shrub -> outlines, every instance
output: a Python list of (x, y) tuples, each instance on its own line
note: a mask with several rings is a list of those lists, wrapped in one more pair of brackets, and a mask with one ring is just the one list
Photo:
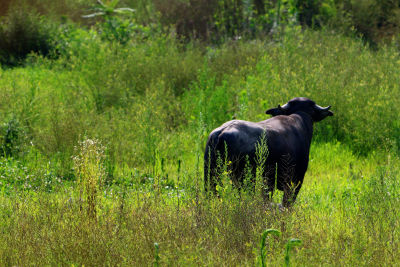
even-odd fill
[(161, 14), (161, 23), (165, 25), (174, 25), (178, 36), (182, 36), (187, 38), (191, 37), (204, 39), (208, 39), (211, 27), (212, 17), (216, 4), (217, 0), (192, 0), (188, 1), (172, 0), (154, 0), (155, 7)]
[(389, 41), (400, 32), (400, 7), (396, 1), (356, 0), (307, 0), (303, 1), (297, 0), (287, 1), (265, 0), (209, 0), (205, 1), (195, 0), (182, 1), (178, 0), (163, 1), (159, 0), (153, 0), (155, 9), (161, 14), (161, 24), (173, 26), (178, 36), (182, 36), (188, 39), (193, 38), (218, 41), (228, 38), (254, 37), (271, 33), (279, 25), (299, 24), (305, 27), (319, 28), (327, 26), (332, 29), (351, 34), (355, 32), (361, 35), (367, 41), (373, 44), (378, 44), (381, 40)]
[(50, 54), (54, 47), (54, 37), (55, 29), (53, 25), (35, 12), (29, 11), (25, 8), (19, 8), (13, 7), (7, 16), (0, 23), (0, 63), (9, 66), (13, 66), (21, 64), (28, 55), (33, 52), (46, 56)]
[(22, 130), (18, 122), (14, 117), (7, 122), (3, 124), (3, 135), (1, 149), (1, 156), (8, 157), (17, 156), (15, 155), (19, 152), (19, 148), (21, 136), (21, 132)]
[(395, 1), (358, 0), (324, 0), (322, 1), (310, 0), (304, 1), (295, 1), (295, 8), (297, 11), (297, 18), (301, 25), (312, 27), (317, 27), (329, 25), (331, 28), (340, 30), (348, 33), (352, 33), (353, 29), (371, 44), (375, 45), (381, 41), (390, 41), (392, 37), (397, 35), (400, 31), (400, 5)]
[(365, 0), (349, 1), (347, 0), (345, 6), (345, 11), (348, 12), (351, 18), (352, 24), (357, 31), (368, 41), (374, 44), (378, 43), (380, 40), (387, 41), (400, 32), (400, 7), (397, 1), (377, 1), (371, 0), (365, 1)]
[(242, 35), (249, 35), (254, 37), (256, 32), (264, 31), (268, 32), (271, 28), (274, 16), (271, 12), (265, 12), (268, 7), (274, 8), (275, 4), (268, 1), (259, 0), (255, 2), (238, 0), (192, 0), (188, 1), (172, 0), (164, 1), (158, 0), (154, 0), (155, 7), (161, 14), (161, 23), (165, 25), (173, 25), (178, 36), (187, 38), (188, 39), (192, 38), (217, 41), (232, 37), (237, 38)]

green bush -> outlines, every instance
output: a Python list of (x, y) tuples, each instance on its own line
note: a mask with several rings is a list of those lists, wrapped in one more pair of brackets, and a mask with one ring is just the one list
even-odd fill
[(321, 1), (313, 0), (305, 1), (294, 1), (297, 14), (297, 18), (300, 24), (311, 27), (315, 27), (328, 26), (333, 29), (347, 33), (355, 33), (360, 35), (369, 43), (375, 45), (382, 41), (385, 42), (391, 41), (392, 37), (396, 36), (400, 31), (400, 5), (395, 1), (359, 0), (325, 0)]
[(179, 36), (187, 38), (193, 38), (208, 39), (212, 24), (212, 18), (217, 1), (218, 0), (192, 0), (188, 1), (172, 0), (154, 0), (153, 2), (156, 10), (161, 14), (160, 20), (163, 25), (174, 26), (177, 34)]
[(31, 52), (36, 53), (46, 56), (50, 55), (55, 46), (55, 26), (37, 13), (26, 9), (22, 7), (20, 8), (14, 7), (9, 13), (9, 14), (0, 21), (0, 63), (9, 66), (13, 66), (21, 64)]
[(20, 150), (20, 146), (22, 142), (21, 139), (23, 139), (22, 135), (22, 130), (20, 126), (18, 121), (14, 118), (13, 118), (8, 121), (9, 122), (4, 123), (2, 131), (2, 142), (0, 150), (1, 156), (8, 157), (17, 156), (17, 155)]
[(192, 38), (218, 42), (227, 38), (238, 38), (243, 35), (247, 37), (253, 37), (257, 34), (268, 32), (271, 28), (275, 17), (274, 12), (267, 11), (267, 8), (276, 6), (272, 3), (264, 3), (264, 1), (254, 1), (254, 4), (250, 1), (234, 0), (191, 0), (187, 1), (173, 0), (164, 1), (162, 0), (153, 0), (155, 8), (161, 15), (160, 20), (163, 25), (173, 26), (178, 36), (188, 39)]
[(350, 1), (345, 1), (345, 12), (348, 12), (351, 18), (352, 26), (368, 41), (373, 44), (377, 44), (381, 41), (391, 41), (392, 37), (398, 35), (400, 32), (400, 6), (398, 2), (394, 1), (384, 1), (364, 0)]
[(359, 0), (308, 0), (304, 1), (296, 0), (289, 1), (261, 0), (250, 1), (246, 0), (209, 0), (205, 1), (193, 0), (186, 1), (174, 0), (163, 1), (159, 0), (153, 0), (155, 9), (161, 14), (160, 20), (163, 25), (173, 26), (178, 36), (182, 36), (188, 39), (195, 38), (218, 42), (227, 38), (252, 38), (276, 32), (276, 27), (297, 24), (306, 27), (319, 28), (328, 27), (339, 32), (361, 35), (365, 40), (375, 45), (382, 41), (389, 41), (400, 32), (400, 6), (395, 1)]

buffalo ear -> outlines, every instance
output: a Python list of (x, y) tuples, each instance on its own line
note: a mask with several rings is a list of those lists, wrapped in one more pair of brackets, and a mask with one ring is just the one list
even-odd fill
[(321, 115), (321, 120), (322, 120), (329, 116), (333, 116), (334, 115), (333, 112), (329, 111), (331, 110), (327, 110), (322, 112), (321, 113), (320, 117)]
[(333, 116), (334, 114), (329, 109), (332, 107), (330, 106), (323, 108), (317, 105), (316, 104), (317, 110), (317, 115), (315, 119), (313, 120), (317, 122), (322, 120), (329, 116)]
[(282, 115), (284, 115), (284, 112), (280, 106), (276, 107), (278, 108), (273, 108), (269, 109), (264, 113), (269, 114), (273, 116)]

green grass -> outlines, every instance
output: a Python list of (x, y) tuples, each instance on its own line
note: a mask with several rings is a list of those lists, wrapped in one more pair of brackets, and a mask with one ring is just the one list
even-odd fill
[[(397, 265), (400, 261), (398, 219), (400, 214), (399, 157), (400, 123), (399, 119), (400, 65), (397, 48), (389, 46), (373, 52), (360, 41), (324, 32), (312, 32), (290, 27), (278, 40), (233, 41), (217, 47), (194, 44), (182, 44), (170, 36), (155, 35), (148, 39), (138, 39), (123, 45), (105, 42), (93, 31), (70, 29), (62, 56), (55, 61), (32, 56), (26, 66), (10, 69), (0, 69), (0, 146), (3, 156), (0, 160), (0, 265), (80, 265), (91, 266), (106, 265), (145, 266), (158, 262), (162, 265), (196, 265), (251, 266), (259, 264), (261, 234), (268, 228), (280, 230), (281, 236), (268, 236), (265, 245), (266, 264), (270, 266), (283, 265), (285, 261), (285, 245), (294, 237), (303, 242), (291, 251), (290, 263), (295, 266), (343, 265), (348, 266)], [(322, 106), (331, 105), (335, 116), (316, 124), (310, 156), (310, 165), (297, 201), (292, 209), (283, 211), (266, 207), (260, 198), (249, 193), (238, 194), (227, 180), (222, 198), (207, 198), (203, 192), (202, 161), (204, 145), (209, 132), (223, 122), (235, 118), (257, 121), (266, 119), (265, 109), (284, 103), (295, 96), (308, 96)], [(79, 192), (77, 170), (72, 157), (80, 153), (74, 148), (87, 138), (100, 140), (105, 148), (102, 159), (80, 170), (97, 170), (105, 180), (100, 183), (90, 180), (96, 187), (95, 215), (89, 216)], [(274, 202), (280, 202), (282, 193), (274, 195)], [(160, 244), (157, 254), (154, 243)]]

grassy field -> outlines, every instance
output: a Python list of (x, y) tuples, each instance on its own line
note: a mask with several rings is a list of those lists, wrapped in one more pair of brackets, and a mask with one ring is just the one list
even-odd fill
[[(152, 177), (136, 176), (125, 179), (126, 185), (115, 185), (106, 187), (99, 193), (96, 204), (97, 213), (94, 217), (89, 215), (85, 198), (80, 198), (79, 187), (73, 183), (52, 181), (51, 190), (45, 185), (39, 190), (4, 190), (0, 200), (2, 221), (1, 225), (0, 252), (1, 265), (83, 265), (87, 266), (110, 265), (150, 265), (157, 260), (154, 243), (159, 243), (159, 261), (161, 265), (258, 265), (261, 234), (266, 228), (275, 228), (283, 234), (279, 237), (268, 237), (266, 245), (266, 261), (269, 266), (283, 265), (285, 246), (289, 239), (297, 238), (303, 241), (291, 254), (291, 263), (296, 266), (333, 265), (396, 265), (399, 261), (399, 229), (400, 202), (397, 159), (378, 154), (365, 158), (356, 157), (350, 150), (341, 144), (326, 143), (312, 145), (311, 164), (297, 202), (291, 210), (281, 211), (264, 206), (260, 197), (244, 193), (239, 197), (229, 185), (225, 186), (221, 199), (205, 198), (202, 192), (202, 180), (192, 164), (183, 164), (180, 174), (167, 179), (175, 179), (175, 184), (167, 181), (166, 174)], [(274, 201), (281, 201), (278, 194)]]
[[(138, 266), (159, 265), (198, 265), (247, 266), (260, 265), (260, 249), (261, 235), (265, 229), (273, 228), (281, 232), (280, 236), (268, 236), (266, 240), (266, 265), (285, 265), (285, 245), (292, 237), (303, 241), (291, 251), (290, 260), (293, 266), (393, 266), (399, 264), (400, 167), (399, 162), (400, 132), (400, 64), (398, 48), (392, 44), (374, 51), (365, 46), (362, 41), (322, 31), (316, 32), (290, 27), (274, 39), (236, 40), (216, 46), (193, 43), (183, 44), (169, 35), (156, 34), (150, 38), (140, 38), (126, 44), (105, 41), (93, 30), (65, 28), (66, 42), (60, 44), (61, 55), (55, 60), (32, 55), (24, 66), (0, 69), (1, 158), (0, 167), (0, 266), (50, 265), (90, 266), (109, 265)], [(316, 125), (310, 156), (310, 165), (297, 201), (293, 208), (283, 211), (265, 205), (259, 196), (247, 191), (238, 194), (226, 178), (220, 198), (207, 198), (203, 190), (202, 159), (207, 135), (212, 129), (233, 118), (257, 121), (266, 119), (265, 110), (297, 96), (307, 96), (323, 106), (331, 105), (335, 115)], [(276, 194), (274, 201), (279, 203), (282, 195)]]

